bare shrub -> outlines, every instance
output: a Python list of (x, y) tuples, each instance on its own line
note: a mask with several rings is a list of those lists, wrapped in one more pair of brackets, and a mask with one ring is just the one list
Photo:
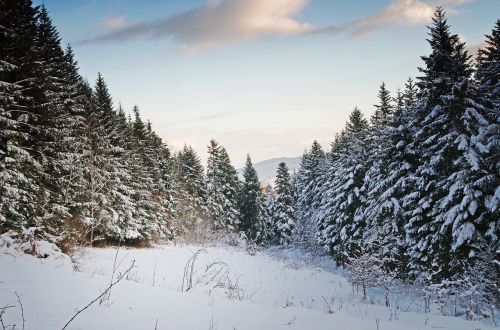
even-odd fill
[(196, 260), (201, 253), (206, 253), (206, 249), (198, 249), (188, 260), (185, 265), (184, 270), (183, 279), (181, 289), (182, 292), (186, 292), (193, 288), (193, 274), (196, 261)]

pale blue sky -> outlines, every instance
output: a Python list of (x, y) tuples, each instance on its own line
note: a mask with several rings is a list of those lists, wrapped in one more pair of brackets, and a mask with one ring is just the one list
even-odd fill
[(335, 133), (342, 128), (352, 108), (357, 104), (367, 116), (372, 113), (379, 84), (384, 80), (392, 91), (403, 86), (408, 76), (416, 76), (421, 56), (429, 52), (425, 39), (429, 22), (429, 12), (435, 5), (444, 5), (450, 13), (449, 18), (453, 31), (461, 36), (473, 47), (481, 42), (483, 34), (489, 33), (500, 12), (500, 0), (368, 0), (364, 1), (330, 0), (201, 0), (166, 1), (98, 0), (84, 1), (44, 0), (45, 4), (60, 32), (64, 43), (71, 43), (75, 50), (82, 74), (93, 82), (99, 70), (105, 77), (116, 104), (120, 103), (127, 109), (138, 103), (144, 117), (149, 119), (165, 141), (176, 149), (190, 143), (205, 158), (207, 142), (213, 137), (227, 148), (236, 166), (242, 165), (246, 152), (256, 161), (285, 156), (299, 156), (315, 137), (327, 148)]

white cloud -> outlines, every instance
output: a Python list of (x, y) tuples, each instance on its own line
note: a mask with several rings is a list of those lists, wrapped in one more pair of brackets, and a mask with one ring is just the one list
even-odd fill
[(460, 6), (475, 0), (391, 0), (387, 6), (372, 14), (343, 24), (334, 24), (324, 27), (317, 27), (306, 22), (302, 22), (295, 18), (308, 4), (310, 0), (208, 0), (205, 4), (171, 17), (163, 19), (129, 24), (124, 17), (116, 17), (105, 20), (104, 25), (115, 30), (96, 38), (80, 42), (86, 44), (117, 42), (123, 42), (136, 39), (171, 39), (178, 43), (181, 49), (190, 52), (194, 52), (221, 47), (227, 45), (270, 36), (283, 36), (307, 34), (334, 34), (345, 33), (356, 36), (362, 36), (375, 32), (397, 26), (420, 25), (430, 23), (435, 7), (444, 6), (448, 14), (458, 14)]
[(314, 29), (312, 25), (300, 22), (293, 18), (308, 4), (309, 0), (220, 0), (216, 1), (212, 0), (206, 4), (167, 19), (134, 24), (91, 40), (87, 40), (82, 43), (98, 43), (118, 41), (124, 41), (141, 38), (170, 38), (176, 40), (185, 50), (194, 51), (208, 49), (268, 36), (278, 36), (299, 34), (308, 32)]
[(458, 14), (458, 7), (474, 0), (392, 0), (388, 6), (373, 14), (347, 23), (342, 25), (334, 25), (323, 28), (317, 30), (316, 33), (336, 34), (341, 33), (350, 33), (356, 36), (361, 36), (396, 26), (408, 26), (421, 25), (430, 22), (436, 6), (444, 6), (448, 14)]
[(128, 24), (126, 17), (122, 16), (119, 16), (115, 17), (108, 17), (103, 20), (101, 24), (104, 27), (116, 30), (117, 29), (121, 29), (127, 26)]

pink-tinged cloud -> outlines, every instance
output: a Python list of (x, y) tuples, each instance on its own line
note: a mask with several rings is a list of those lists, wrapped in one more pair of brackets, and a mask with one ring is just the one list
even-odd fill
[(80, 42), (84, 44), (92, 44), (128, 41), (138, 39), (170, 39), (179, 44), (181, 49), (191, 52), (201, 51), (270, 36), (279, 36), (325, 34), (333, 35), (344, 33), (356, 36), (361, 36), (398, 26), (407, 26), (427, 24), (431, 19), (436, 6), (443, 6), (449, 14), (458, 14), (460, 6), (475, 0), (391, 0), (387, 6), (372, 14), (343, 24), (334, 24), (324, 27), (317, 27), (306, 22), (302, 22), (295, 18), (308, 4), (310, 0), (208, 0), (207, 3), (185, 12), (165, 19), (130, 24), (122, 17), (108, 19), (105, 24), (115, 30), (101, 36)]
[(459, 13), (459, 6), (475, 0), (392, 0), (389, 5), (374, 14), (340, 25), (334, 25), (318, 29), (313, 33), (331, 34), (348, 33), (357, 36), (362, 36), (396, 26), (412, 26), (425, 24), (430, 22), (434, 12), (437, 6), (442, 6), (446, 9), (448, 14), (455, 14)]
[(101, 24), (103, 26), (114, 30), (119, 29), (121, 29), (127, 26), (128, 24), (126, 17), (122, 16), (119, 16), (115, 17), (109, 17), (104, 19)]
[(82, 43), (97, 43), (120, 42), (141, 38), (172, 39), (181, 45), (183, 49), (190, 51), (198, 51), (246, 41), (267, 36), (279, 36), (300, 34), (308, 32), (314, 29), (312, 25), (297, 21), (294, 17), (308, 4), (309, 0), (220, 0), (216, 1), (212, 0), (203, 5), (170, 18), (147, 22), (142, 22), (131, 25), (90, 40), (86, 40)]

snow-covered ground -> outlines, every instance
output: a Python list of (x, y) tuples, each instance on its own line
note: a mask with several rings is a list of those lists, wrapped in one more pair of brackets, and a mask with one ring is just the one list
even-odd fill
[[(375, 291), (370, 291), (368, 301), (363, 303), (361, 293), (355, 290), (328, 258), (313, 257), (301, 251), (289, 249), (271, 249), (258, 252), (254, 255), (237, 248), (162, 245), (147, 249), (115, 248), (101, 248), (85, 249), (79, 259), (78, 271), (73, 271), (71, 262), (62, 255), (53, 255), (46, 259), (37, 259), (29, 255), (18, 253), (12, 248), (0, 248), (0, 307), (9, 306), (2, 316), (5, 325), (16, 324), (16, 329), (22, 329), (22, 312), (24, 314), (26, 330), (61, 329), (75, 313), (99, 295), (109, 285), (114, 272), (114, 279), (120, 277), (134, 260), (134, 268), (111, 290), (109, 298), (95, 303), (75, 318), (67, 329), (310, 329), (453, 329), (491, 329), (494, 325), (484, 322), (470, 322), (460, 318), (440, 316), (436, 309), (428, 314), (423, 311), (423, 302), (418, 296), (401, 292), (392, 296), (391, 307), (385, 307), (382, 296)], [(191, 261), (196, 253), (196, 257), (191, 274)], [(16, 293), (20, 296), (23, 307), (22, 311)]]

